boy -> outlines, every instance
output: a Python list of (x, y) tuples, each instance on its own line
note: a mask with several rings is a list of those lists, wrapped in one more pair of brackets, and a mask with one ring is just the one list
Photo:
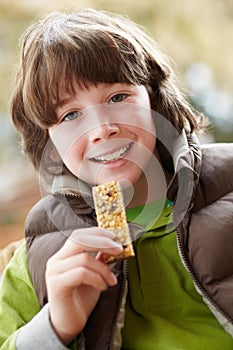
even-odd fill
[[(12, 100), (12, 118), (17, 129), (21, 133), (25, 152), (38, 170), (46, 186), (51, 185), (51, 190), (29, 213), (25, 226), (26, 244), (20, 248), (6, 271), (2, 282), (1, 301), (2, 310), (0, 316), (2, 349), (112, 349), (207, 349), (232, 349), (233, 320), (232, 297), (233, 282), (232, 245), (232, 189), (232, 145), (217, 145), (202, 150), (195, 135), (202, 127), (203, 121), (197, 118), (175, 85), (173, 73), (165, 57), (147, 35), (132, 22), (120, 16), (93, 10), (84, 10), (76, 14), (54, 13), (35, 23), (26, 31), (22, 44), (22, 54)], [(102, 253), (117, 255), (123, 250), (114, 240), (115, 236), (111, 231), (98, 228), (91, 193), (92, 186), (118, 179), (123, 189), (128, 219), (134, 241), (135, 257), (109, 266), (103, 262)]]

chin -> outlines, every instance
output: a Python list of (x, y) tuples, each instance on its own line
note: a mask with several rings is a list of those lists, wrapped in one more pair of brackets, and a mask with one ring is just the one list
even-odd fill
[(143, 172), (142, 171), (138, 166), (132, 166), (132, 163), (131, 166), (128, 166), (123, 169), (124, 168), (118, 169), (111, 169), (107, 170), (102, 167), (99, 168), (94, 171), (90, 169), (84, 169), (83, 167), (82, 171), (76, 172), (78, 171), (75, 172), (77, 177), (81, 179), (83, 181), (91, 185), (95, 185), (102, 184), (112, 181), (119, 181), (120, 184), (125, 188), (134, 186), (139, 180), (142, 176)]
[(138, 182), (141, 177), (142, 173), (141, 172), (136, 173), (131, 170), (131, 172), (129, 171), (125, 174), (120, 174), (116, 172), (115, 174), (111, 174), (110, 176), (101, 176), (96, 179), (99, 184), (109, 182), (114, 180), (119, 182), (123, 190), (133, 186)]

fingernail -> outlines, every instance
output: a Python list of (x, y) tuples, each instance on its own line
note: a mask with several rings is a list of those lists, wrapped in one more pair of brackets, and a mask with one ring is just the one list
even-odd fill
[(110, 275), (110, 281), (111, 285), (113, 285), (117, 284), (117, 278), (112, 272)]
[(123, 249), (122, 245), (118, 243), (115, 241), (111, 242), (113, 243), (113, 249), (119, 250), (122, 251)]
[(106, 231), (109, 236), (113, 238), (117, 237), (116, 236), (115, 232), (110, 230), (108, 230)]

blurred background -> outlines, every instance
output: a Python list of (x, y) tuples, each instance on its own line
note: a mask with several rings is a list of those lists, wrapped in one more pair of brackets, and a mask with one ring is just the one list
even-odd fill
[(24, 233), (23, 227), (25, 218), (30, 207), (40, 198), (40, 194), (37, 177), (32, 167), (21, 153), (20, 148), (20, 141), (11, 123), (9, 115), (9, 99), (19, 47), (18, 42), (22, 33), (32, 21), (51, 11), (58, 10), (78, 10), (84, 7), (90, 7), (118, 12), (127, 16), (145, 27), (148, 31), (157, 41), (165, 53), (169, 55), (177, 70), (180, 85), (187, 93), (188, 98), (194, 106), (208, 116), (213, 125), (210, 133), (201, 142), (233, 142), (233, 0), (145, 0), (141, 1), (129, 0), (78, 0), (74, 1), (64, 0), (23, 0), (19, 1), (11, 0), (0, 0), (0, 194), (0, 249), (11, 241), (23, 237)]

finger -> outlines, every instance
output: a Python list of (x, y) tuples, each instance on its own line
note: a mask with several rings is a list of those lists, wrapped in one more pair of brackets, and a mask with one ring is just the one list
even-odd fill
[[(74, 230), (69, 238), (74, 242), (78, 243), (78, 244), (86, 246), (94, 247), (96, 246), (96, 242), (100, 242), (99, 238), (102, 237), (102, 238), (106, 238), (114, 240), (116, 237), (116, 235), (114, 231), (101, 228), (97, 227), (89, 227), (91, 228), (86, 228)], [(105, 246), (108, 247), (108, 246), (109, 245)]]
[(68, 290), (72, 291), (75, 288), (85, 285), (90, 286), (98, 290), (105, 290), (107, 287), (115, 284), (115, 280), (113, 280), (108, 284), (101, 274), (89, 269), (84, 266), (79, 266), (77, 267), (66, 271), (58, 275), (51, 277), (53, 278), (48, 278), (48, 287), (49, 285), (52, 287), (48, 290), (54, 290), (56, 294), (60, 294), (61, 293), (65, 295), (63, 291)]
[(81, 234), (88, 234), (95, 235), (99, 236), (100, 235), (112, 238), (113, 240), (116, 236), (116, 235), (114, 231), (109, 229), (101, 228), (97, 226), (91, 226), (93, 227), (83, 228), (77, 229), (72, 232), (71, 237), (73, 237), (75, 240), (75, 236)]
[(108, 285), (112, 285), (112, 283), (116, 284), (116, 278), (112, 273), (108, 265), (98, 260), (86, 253), (83, 253), (70, 256), (65, 259), (61, 259), (58, 261), (49, 260), (47, 266), (47, 271), (46, 269), (47, 276), (61, 275), (67, 271), (70, 271), (79, 267), (82, 267), (91, 270), (96, 273), (100, 274), (105, 281)]
[(85, 248), (85, 251), (94, 251), (105, 250), (109, 249), (118, 248), (120, 249), (122, 246), (111, 238), (100, 236), (90, 235), (84, 236), (86, 235), (77, 235), (74, 241), (71, 237), (70, 241), (71, 245), (76, 244)]
[(101, 251), (115, 255), (120, 253), (123, 249), (121, 245), (112, 239), (116, 235), (113, 233), (109, 234), (109, 231), (100, 229), (97, 231), (90, 231), (87, 229), (82, 230), (77, 230), (72, 233), (71, 237), (69, 237), (64, 245), (58, 253), (59, 256), (64, 257), (71, 255), (89, 251), (90, 252), (96, 252)]

